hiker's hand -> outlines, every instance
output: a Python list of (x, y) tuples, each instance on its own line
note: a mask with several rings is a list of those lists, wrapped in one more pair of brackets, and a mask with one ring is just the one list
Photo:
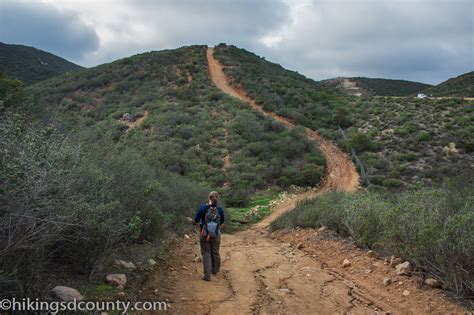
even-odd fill
[(225, 225), (223, 224), (221, 224), (220, 228), (221, 232), (223, 230)]

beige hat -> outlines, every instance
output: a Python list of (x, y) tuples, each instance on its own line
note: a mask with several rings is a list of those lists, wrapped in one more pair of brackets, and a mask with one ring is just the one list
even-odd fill
[(217, 197), (218, 199), (218, 192), (216, 191), (211, 191), (209, 194), (209, 198), (212, 197)]

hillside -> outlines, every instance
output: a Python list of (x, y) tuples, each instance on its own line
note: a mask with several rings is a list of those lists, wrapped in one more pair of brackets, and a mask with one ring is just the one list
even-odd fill
[(225, 199), (231, 204), (240, 204), (257, 189), (265, 189), (271, 186), (285, 188), (292, 184), (303, 186), (315, 186), (324, 173), (324, 158), (306, 138), (302, 129), (289, 130), (282, 125), (248, 108), (238, 101), (226, 96), (212, 85), (207, 72), (206, 46), (193, 46), (173, 50), (145, 53), (79, 72), (41, 82), (26, 91), (35, 108), (46, 116), (52, 116), (70, 131), (87, 127), (88, 137), (93, 139), (100, 138), (122, 147), (132, 147), (151, 160), (154, 165), (198, 182), (219, 188), (232, 194)]
[[(420, 100), (416, 99), (393, 98), (371, 99), (353, 101), (351, 109), (353, 124), (347, 131), (350, 139), (346, 144), (356, 150), (363, 162), (372, 186), (382, 186), (388, 188), (402, 188), (411, 183), (421, 182), (428, 183), (441, 182), (445, 178), (462, 174), (474, 170), (474, 131), (473, 127), (474, 115), (472, 102), (467, 100), (437, 99)], [(339, 142), (344, 146), (344, 141)]]
[(417, 82), (402, 80), (397, 80), (376, 78), (356, 77), (351, 78), (340, 77), (332, 79), (319, 81), (323, 86), (332, 87), (351, 95), (362, 96), (360, 95), (369, 96), (407, 96), (415, 94), (428, 88), (432, 85)]
[(17, 79), (23, 81), (26, 85), (30, 85), (40, 81), (48, 79), (65, 73), (78, 71), (84, 68), (55, 55), (36, 48), (22, 45), (8, 44), (0, 42), (0, 72), (4, 73), (11, 78)]
[[(401, 189), (411, 183), (420, 181), (430, 183), (442, 181), (445, 176), (462, 173), (467, 169), (472, 169), (474, 163), (472, 122), (474, 118), (472, 103), (466, 100), (414, 100), (391, 98), (373, 98), (369, 96), (360, 98), (341, 96), (326, 90), (317, 83), (269, 62), (245, 50), (223, 44), (216, 47), (215, 57), (225, 66), (225, 70), (234, 86), (243, 88), (265, 108), (276, 112), (296, 122), (319, 131), (327, 137), (335, 140), (350, 153), (353, 148), (361, 159), (361, 164), (367, 171), (366, 185), (370, 181), (372, 187), (386, 189)], [(348, 139), (344, 140), (338, 128), (338, 124), (345, 129)], [(450, 143), (454, 144), (454, 149), (449, 149)], [(396, 87), (400, 81), (394, 81)]]
[(435, 97), (474, 97), (474, 71), (472, 71), (453, 78), (434, 86), (423, 91), (424, 94), (431, 95)]
[(328, 128), (335, 128), (338, 124), (345, 125), (347, 121), (340, 110), (347, 105), (347, 99), (334, 90), (323, 87), (316, 82), (292, 71), (287, 70), (280, 66), (243, 49), (239, 49), (234, 46), (228, 46), (223, 43), (215, 47), (214, 55), (224, 66), (224, 70), (232, 85), (245, 90), (249, 97), (253, 98), (257, 104), (262, 106), (266, 110), (271, 111), (288, 118), (294, 122), (316, 130)]

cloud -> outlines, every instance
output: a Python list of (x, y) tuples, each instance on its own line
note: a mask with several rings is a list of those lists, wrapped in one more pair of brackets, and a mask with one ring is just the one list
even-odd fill
[(316, 80), (340, 76), (361, 76), (406, 79), (430, 83), (437, 83), (457, 75), (473, 70), (474, 40), (474, 3), (470, 0), (221, 0), (133, 0), (96, 1), (82, 0), (54, 1), (47, 2), (32, 2), (16, 4), (3, 1), (1, 5), (1, 40), (32, 45), (69, 58), (82, 65), (91, 66), (150, 50), (170, 49), (186, 45), (201, 44), (213, 45), (223, 42), (247, 49)]
[(99, 39), (93, 27), (88, 25), (83, 22), (78, 14), (71, 11), (61, 11), (49, 4), (41, 2), (2, 1), (0, 4), (0, 41), (8, 43), (24, 44), (45, 50), (61, 56), (68, 59), (81, 59), (84, 54), (90, 51), (97, 49)]
[(168, 0), (156, 1), (147, 0), (104, 2), (92, 3), (88, 6), (79, 6), (77, 1), (53, 2), (57, 7), (65, 9), (74, 10), (90, 23), (94, 25), (100, 40), (100, 45), (99, 49), (85, 56), (83, 63), (91, 65), (150, 50), (169, 49), (187, 45), (200, 44), (214, 45), (223, 42), (231, 43), (243, 47), (252, 48), (258, 45), (261, 37), (289, 19), (287, 7), (284, 3), (277, 0), (263, 0), (259, 1), (243, 0), (228, 0), (172, 1)]

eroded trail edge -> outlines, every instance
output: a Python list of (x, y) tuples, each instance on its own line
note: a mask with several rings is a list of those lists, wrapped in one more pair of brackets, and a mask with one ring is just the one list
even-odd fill
[[(327, 159), (327, 171), (325, 181), (318, 190), (287, 196), (272, 209), (272, 214), (259, 223), (244, 231), (233, 234), (223, 234), (221, 244), (222, 272), (214, 276), (210, 283), (200, 280), (203, 270), (202, 262), (194, 258), (200, 257), (199, 244), (192, 238), (185, 238), (173, 255), (173, 263), (164, 279), (162, 274), (155, 273), (143, 287), (143, 297), (166, 299), (170, 306), (169, 311), (174, 314), (374, 314), (389, 311), (393, 314), (464, 313), (463, 309), (446, 299), (440, 290), (419, 288), (417, 277), (408, 278), (396, 275), (393, 269), (381, 260), (365, 255), (364, 251), (339, 238), (332, 231), (301, 230), (286, 232), (269, 233), (266, 228), (279, 215), (294, 208), (297, 202), (331, 190), (354, 191), (358, 186), (358, 175), (350, 159), (331, 142), (324, 139), (312, 130), (306, 129), (307, 136), (317, 143)], [(220, 64), (213, 56), (213, 49), (209, 47), (207, 54), (211, 79), (218, 88), (243, 101), (264, 114), (270, 116), (291, 128), (296, 127), (291, 121), (274, 113), (265, 111), (242, 91), (230, 86)], [(386, 277), (391, 277), (393, 284), (387, 287), (381, 281)], [(352, 264), (348, 269), (341, 266), (344, 259), (350, 259)], [(403, 291), (409, 291), (409, 295), (402, 295)]]

